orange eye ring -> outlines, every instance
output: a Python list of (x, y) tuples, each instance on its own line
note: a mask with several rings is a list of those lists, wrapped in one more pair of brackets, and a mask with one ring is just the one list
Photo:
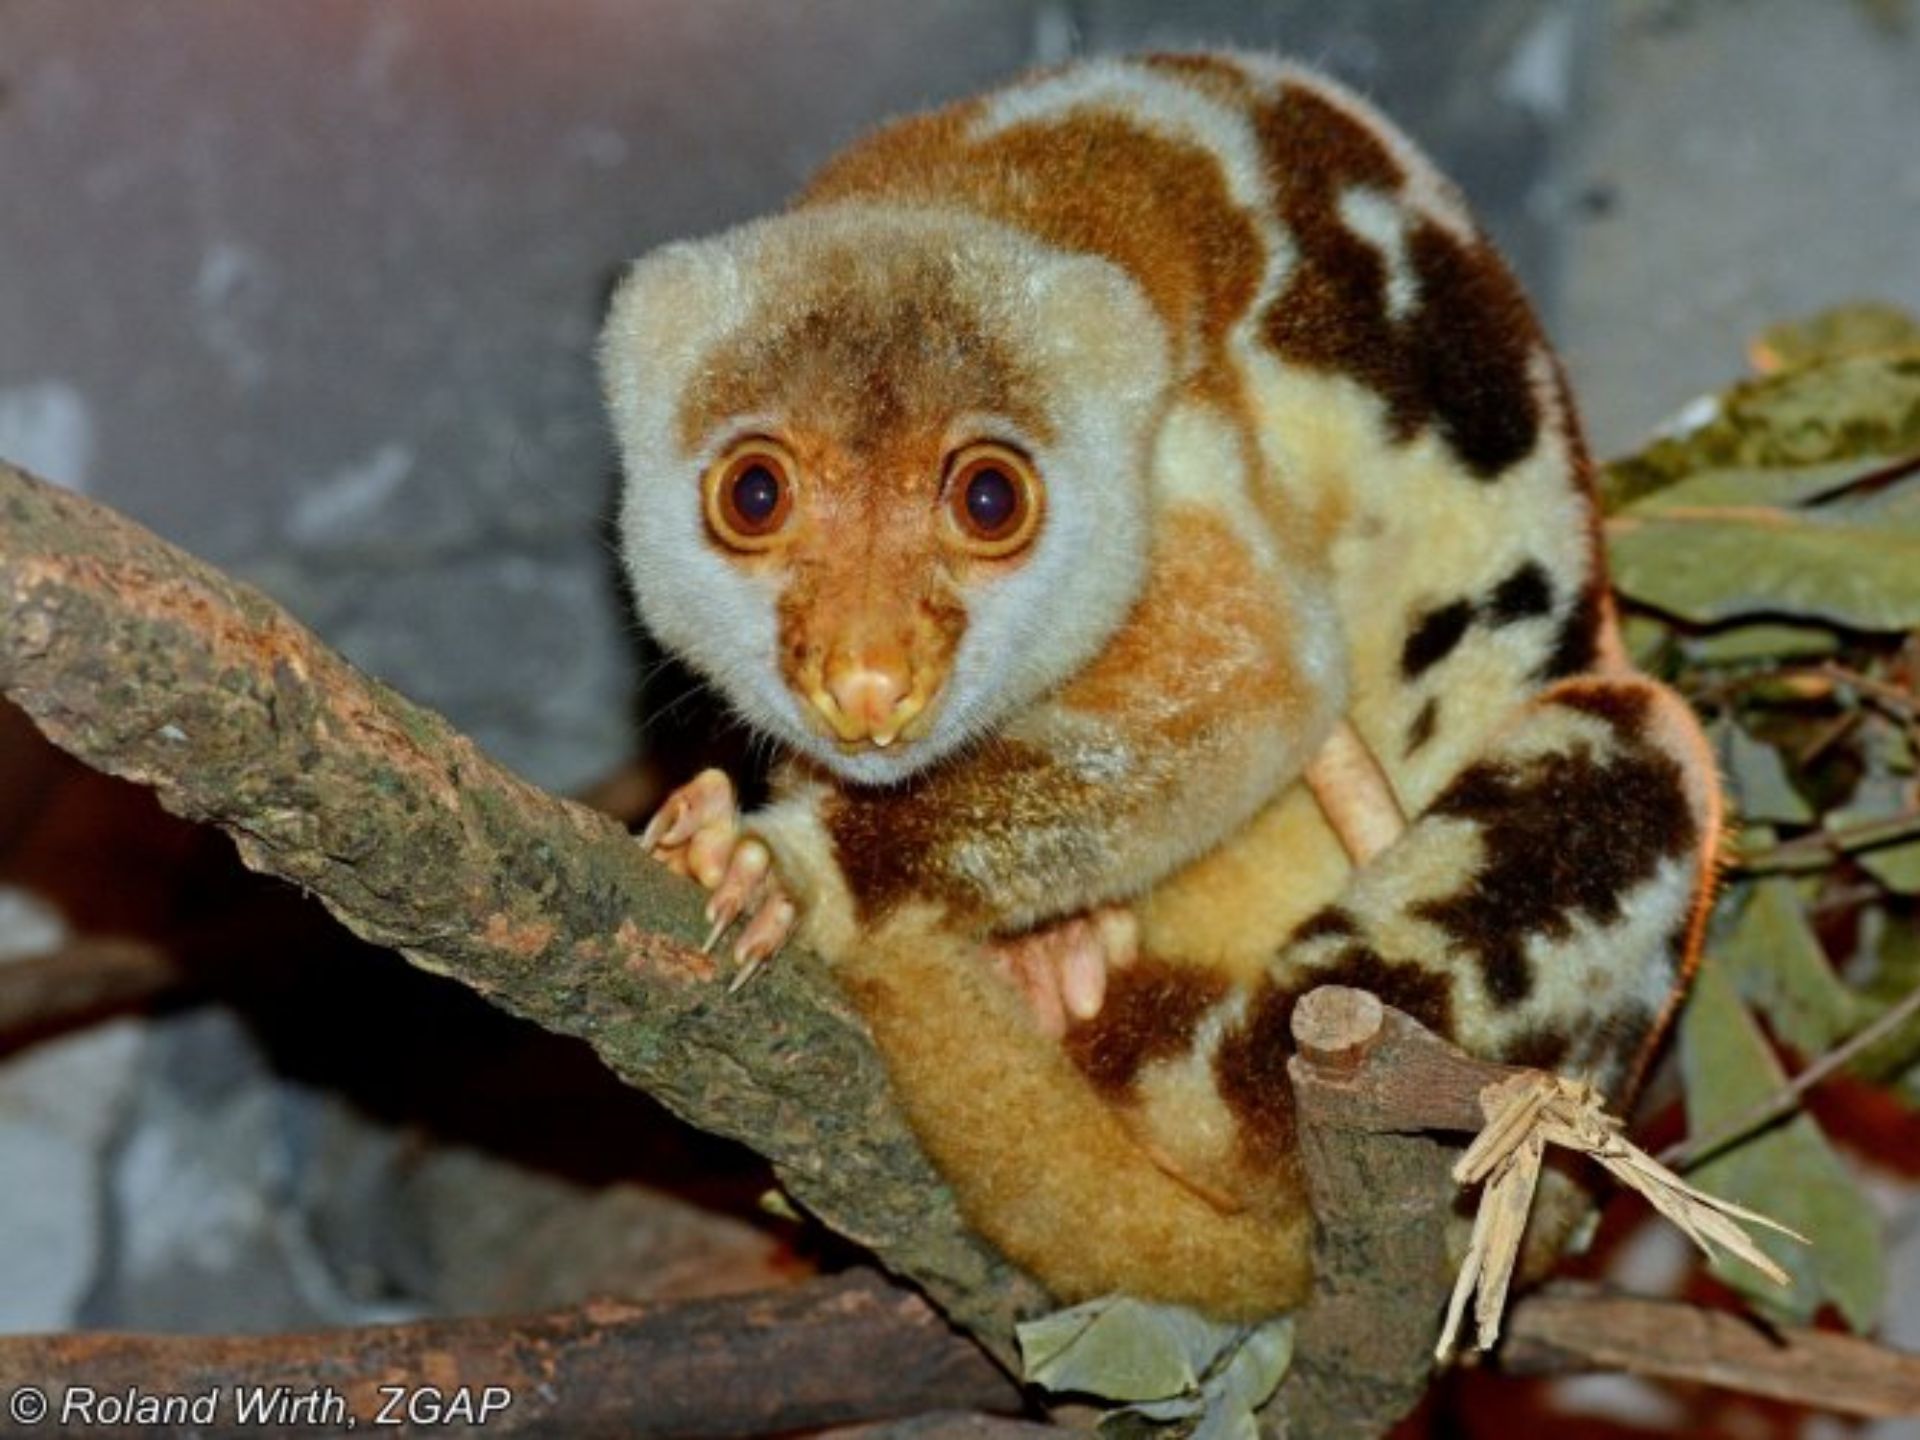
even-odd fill
[(960, 547), (975, 557), (994, 559), (1009, 557), (1032, 543), (1044, 513), (1044, 488), (1030, 460), (1012, 447), (994, 442), (979, 442), (959, 448), (948, 460), (944, 499), (949, 522)]
[(716, 538), (731, 549), (744, 552), (766, 551), (783, 542), (794, 509), (796, 464), (786, 448), (768, 437), (753, 437), (737, 443), (708, 468), (703, 480), (703, 508), (707, 525)]

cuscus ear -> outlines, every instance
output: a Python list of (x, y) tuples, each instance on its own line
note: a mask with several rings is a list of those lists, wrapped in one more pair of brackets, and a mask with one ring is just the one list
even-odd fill
[(750, 296), (736, 247), (727, 235), (711, 239), (669, 244), (635, 261), (615, 289), (598, 347), (603, 390), (630, 479), (638, 478), (654, 467), (682, 457), (675, 419), (682, 396), (704, 358), (747, 318)]

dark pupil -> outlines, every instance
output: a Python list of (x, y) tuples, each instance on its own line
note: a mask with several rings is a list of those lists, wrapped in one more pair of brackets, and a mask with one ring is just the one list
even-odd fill
[(986, 534), (992, 534), (1004, 528), (1013, 516), (1019, 503), (1015, 485), (1004, 472), (992, 467), (975, 471), (968, 481), (965, 497), (967, 515), (976, 528)]
[(754, 465), (741, 473), (733, 482), (732, 495), (734, 508), (739, 517), (750, 525), (763, 524), (772, 517), (778, 505), (780, 492), (778, 478), (765, 465)]

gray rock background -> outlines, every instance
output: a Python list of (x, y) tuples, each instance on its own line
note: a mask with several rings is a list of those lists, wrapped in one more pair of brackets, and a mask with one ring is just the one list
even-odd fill
[[(1223, 41), (1284, 49), (1319, 63), (1374, 95), (1459, 178), (1542, 302), (1603, 452), (1622, 450), (1687, 399), (1738, 371), (1745, 337), (1773, 318), (1859, 296), (1920, 304), (1920, 49), (1909, 5), (1771, 0), (1365, 0), (1350, 3), (1112, 0), (544, 0), (424, 0), (240, 7), (214, 0), (0, 0), (0, 453), (108, 502), (268, 589), (368, 669), (438, 708), (510, 763), (551, 787), (582, 785), (634, 751), (637, 658), (604, 533), (613, 480), (589, 354), (604, 291), (619, 261), (670, 237), (709, 231), (771, 208), (835, 147), (876, 119), (970, 92), (1028, 64), (1088, 52)], [(313, 1077), (291, 1080), (252, 1030), (217, 1008), (50, 1041), (0, 1065), (0, 1330), (75, 1324), (272, 1328), (567, 1296), (544, 1281), (634, 1233), (629, 1192), (561, 1182), (473, 1147), (443, 1146), (406, 1114), (370, 1117)], [(0, 956), (54, 945), (67, 926), (30, 895), (0, 888)], [(742, 1230), (731, 1264), (764, 1265), (764, 1238)]]

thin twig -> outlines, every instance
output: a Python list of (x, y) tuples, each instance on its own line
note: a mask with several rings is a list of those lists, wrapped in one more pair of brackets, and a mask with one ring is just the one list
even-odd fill
[(1765, 1327), (1749, 1317), (1713, 1311), (1678, 1302), (1556, 1286), (1516, 1302), (1498, 1357), (1502, 1370), (1532, 1375), (1619, 1372), (1707, 1384), (1790, 1403), (1859, 1416), (1908, 1416), (1920, 1414), (1920, 1357), (1851, 1335), (1789, 1327)]
[(1920, 806), (1908, 806), (1895, 814), (1834, 829), (1817, 829), (1756, 851), (1735, 854), (1733, 863), (1745, 873), (1768, 873), (1773, 871), (1815, 869), (1847, 853), (1899, 840), (1920, 831)]
[(1688, 1138), (1667, 1147), (1655, 1158), (1673, 1168), (1686, 1169), (1799, 1107), (1801, 1097), (1920, 1013), (1920, 987), (1914, 988), (1894, 1006), (1843, 1043), (1816, 1059), (1768, 1098), (1733, 1121), (1699, 1138)]
[(1905, 689), (1872, 676), (1832, 662), (1824, 662), (1815, 667), (1817, 671), (1848, 687), (1883, 703), (1903, 717), (1910, 718), (1920, 712), (1920, 697)]

